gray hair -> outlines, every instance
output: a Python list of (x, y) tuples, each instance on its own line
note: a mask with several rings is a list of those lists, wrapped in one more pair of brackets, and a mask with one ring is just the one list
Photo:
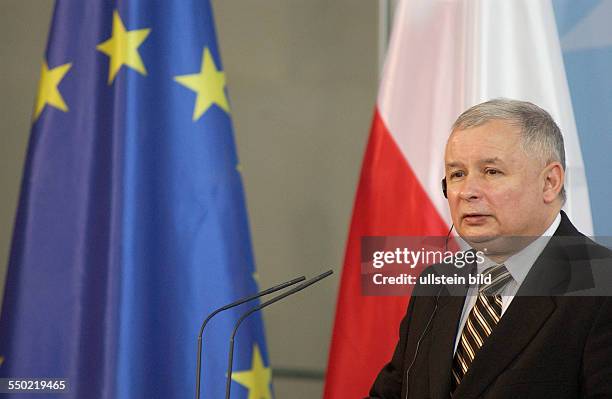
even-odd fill
[[(452, 131), (468, 129), (482, 125), (493, 120), (505, 120), (516, 126), (520, 127), (522, 135), (522, 147), (525, 152), (535, 154), (545, 165), (554, 161), (559, 162), (565, 171), (565, 154), (563, 138), (560, 129), (548, 112), (532, 103), (528, 102), (501, 98), (497, 98), (471, 107), (460, 115), (452, 126)], [(563, 204), (566, 199), (565, 187), (562, 187), (560, 194)]]

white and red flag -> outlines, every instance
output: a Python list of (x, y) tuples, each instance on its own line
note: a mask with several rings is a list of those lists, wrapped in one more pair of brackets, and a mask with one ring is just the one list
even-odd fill
[(364, 398), (379, 369), (390, 359), (397, 338), (399, 323), (406, 310), (408, 297), (369, 297), (361, 294), (360, 239), (364, 236), (446, 236), (450, 225), (450, 214), (439, 184), (444, 174), (443, 156), (445, 144), (452, 124), (458, 115), (470, 106), (493, 98), (502, 97), (530, 101), (549, 111), (563, 132), (566, 146), (566, 179), (567, 201), (564, 208), (574, 224), (586, 234), (592, 234), (592, 222), (584, 169), (552, 6), (550, 0), (516, 0), (509, 2), (486, 0), (405, 0), (398, 5), (355, 202), (344, 262), (326, 378), (324, 399)]

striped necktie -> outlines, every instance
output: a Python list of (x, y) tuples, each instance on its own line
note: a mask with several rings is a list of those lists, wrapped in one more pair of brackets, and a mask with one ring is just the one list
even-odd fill
[(491, 275), (491, 283), (480, 286), (477, 300), (470, 313), (462, 331), (461, 335), (453, 361), (452, 372), (452, 393), (456, 389), (467, 372), (478, 351), (482, 346), (485, 340), (491, 333), (493, 329), (501, 317), (502, 305), (501, 295), (498, 294), (503, 288), (512, 278), (505, 265), (501, 264), (488, 268), (482, 273), (484, 277)]

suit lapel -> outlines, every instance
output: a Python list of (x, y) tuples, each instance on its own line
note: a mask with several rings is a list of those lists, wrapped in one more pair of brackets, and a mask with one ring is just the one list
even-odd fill
[(500, 321), (478, 352), (466, 375), (457, 390), (455, 396), (459, 398), (466, 396), (475, 397), (481, 394), (524, 348), (533, 338), (556, 307), (551, 297), (516, 297), (513, 301)]

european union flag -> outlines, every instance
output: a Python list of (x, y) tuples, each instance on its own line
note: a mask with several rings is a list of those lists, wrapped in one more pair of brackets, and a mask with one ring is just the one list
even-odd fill
[[(240, 170), (233, 137), (230, 105), (209, 0), (154, 1), (150, 0), (100, 1), (57, 1), (49, 40), (42, 68), (9, 265), (0, 332), (0, 377), (68, 378), (70, 393), (60, 398), (183, 398), (194, 396), (197, 333), (203, 317), (214, 308), (257, 291)], [(271, 377), (261, 319), (257, 315), (248, 320), (237, 337), (233, 397), (271, 398)], [(204, 342), (202, 398), (223, 398), (229, 334), (233, 323), (244, 307), (212, 321)]]

